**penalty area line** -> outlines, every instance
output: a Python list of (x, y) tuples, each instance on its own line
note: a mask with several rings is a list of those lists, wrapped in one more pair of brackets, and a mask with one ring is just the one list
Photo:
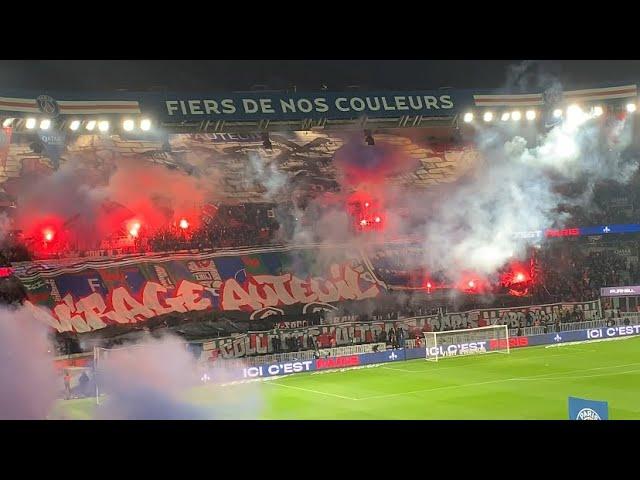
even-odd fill
[(340, 395), (321, 391), (288, 385), (272, 381), (267, 384), (271, 385), (278, 386), (291, 389), (298, 390), (306, 392), (325, 396), (329, 396), (342, 399), (355, 401), (357, 399), (350, 397)]

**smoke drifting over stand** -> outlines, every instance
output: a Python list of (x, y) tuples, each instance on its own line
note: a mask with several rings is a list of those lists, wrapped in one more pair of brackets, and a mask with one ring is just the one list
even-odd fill
[[(624, 137), (624, 125), (614, 125), (613, 129), (620, 129), (615, 147), (600, 141), (607, 128), (586, 115), (579, 119), (569, 119), (540, 138), (537, 145), (530, 145), (520, 136), (509, 137), (498, 131), (477, 131), (477, 137), (483, 160), (470, 176), (441, 194), (442, 201), (435, 206), (437, 220), (427, 224), (425, 230), (425, 244), (433, 259), (438, 259), (438, 267), (457, 272), (464, 266), (485, 274), (492, 274), (512, 256), (523, 253), (524, 243), (512, 235), (517, 232), (541, 230), (550, 226), (561, 226), (567, 219), (557, 212), (559, 205), (584, 206), (591, 200), (594, 184), (611, 178), (625, 184), (637, 169), (637, 159), (623, 159), (622, 153), (629, 143)], [(582, 186), (581, 190), (570, 195), (562, 192), (561, 186), (569, 181)]]

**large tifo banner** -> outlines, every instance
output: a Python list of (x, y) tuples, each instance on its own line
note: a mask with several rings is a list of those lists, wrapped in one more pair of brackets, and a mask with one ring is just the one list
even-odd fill
[(376, 297), (385, 289), (384, 284), (375, 280), (361, 253), (352, 249), (332, 247), (284, 247), (229, 253), (217, 253), (198, 255), (168, 255), (119, 260), (89, 261), (78, 265), (48, 268), (39, 265), (30, 270), (22, 270), (17, 274), (27, 289), (28, 305), (39, 318), (58, 331), (86, 332), (103, 328), (109, 325), (137, 323), (166, 313), (208, 310), (236, 314), (238, 318), (260, 319), (275, 314), (311, 313), (334, 308), (333, 303), (346, 300), (362, 300)]

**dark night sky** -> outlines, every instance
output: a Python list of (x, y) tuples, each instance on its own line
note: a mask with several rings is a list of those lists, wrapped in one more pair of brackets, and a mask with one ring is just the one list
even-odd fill
[(442, 87), (479, 89), (509, 87), (514, 90), (541, 91), (553, 79), (559, 79), (565, 89), (582, 88), (607, 83), (635, 82), (640, 80), (640, 61), (630, 60), (600, 61), (577, 60), (573, 61), (465, 60), (227, 60), (48, 60), (0, 61), (0, 88), (18, 88), (32, 90), (69, 91), (108, 91), (120, 89), (142, 92), (156, 86), (170, 90), (201, 91), (226, 91), (249, 90), (253, 85), (263, 84), (272, 89), (283, 89), (296, 84), (298, 91), (315, 91), (324, 83), (331, 90), (341, 90), (350, 85), (360, 85), (362, 89), (434, 89)]

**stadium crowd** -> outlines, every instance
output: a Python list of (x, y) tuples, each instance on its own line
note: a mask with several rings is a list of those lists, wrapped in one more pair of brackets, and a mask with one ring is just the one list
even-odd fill
[(640, 279), (640, 268), (638, 264), (611, 250), (607, 250), (585, 254), (580, 249), (566, 245), (559, 245), (554, 248), (541, 250), (539, 258), (538, 278), (536, 284), (534, 296), (543, 301), (547, 300), (556, 301), (587, 301), (599, 298), (600, 288), (606, 286), (627, 285), (636, 284)]

